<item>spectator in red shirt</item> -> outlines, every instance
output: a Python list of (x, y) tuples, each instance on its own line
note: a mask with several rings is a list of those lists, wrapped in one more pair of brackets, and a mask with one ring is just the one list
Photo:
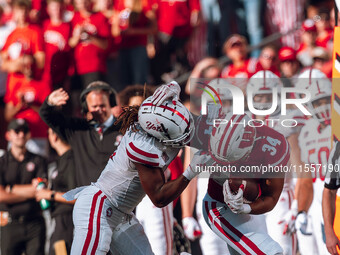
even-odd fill
[(17, 27), (8, 37), (2, 51), (1, 56), (3, 61), (2, 68), (8, 72), (8, 77), (4, 102), (6, 103), (5, 110), (5, 117), (7, 121), (17, 118), (23, 118), (28, 122), (32, 133), (32, 138), (28, 145), (32, 152), (42, 155), (46, 155), (48, 150), (47, 133), (47, 127), (42, 121), (37, 112), (46, 95), (50, 92), (50, 87), (39, 80), (41, 71), (44, 66), (45, 55), (43, 51), (43, 41), (40, 29), (33, 25), (29, 24), (28, 19), (28, 15), (30, 8), (30, 2), (26, 0), (16, 0), (13, 5), (13, 18), (16, 23)]
[(5, 118), (9, 121), (13, 119), (24, 119), (28, 122), (31, 132), (31, 139), (27, 143), (27, 147), (31, 152), (47, 157), (49, 149), (48, 148), (47, 132), (48, 128), (46, 124), (42, 120), (39, 115), (39, 110), (46, 97), (51, 91), (49, 86), (45, 82), (41, 81), (34, 80), (30, 80), (22, 83), (15, 87), (11, 90), (6, 91), (5, 100), (6, 104), (5, 109)]
[(248, 78), (250, 78), (251, 74), (255, 72), (256, 63), (256, 59), (249, 59), (247, 49), (248, 45), (246, 39), (242, 36), (238, 34), (233, 34), (228, 38), (224, 44), (223, 48), (226, 55), (232, 62), (231, 64), (225, 67), (222, 71), (221, 78), (236, 78), (231, 80), (230, 80), (234, 85), (240, 87), (244, 92), (245, 90)]
[(297, 52), (297, 56), (298, 60), (302, 63), (303, 66), (311, 66), (313, 62), (311, 55), (312, 50), (315, 46), (317, 31), (314, 20), (308, 19), (303, 22), (302, 27), (303, 32), (301, 37), (302, 41), (299, 48)]
[(13, 5), (13, 19), (16, 23), (16, 27), (8, 37), (1, 53), (1, 57), (3, 61), (2, 65), (2, 69), (8, 73), (7, 90), (12, 88), (18, 83), (32, 79), (38, 79), (45, 62), (45, 55), (43, 49), (43, 43), (41, 31), (38, 27), (29, 24), (28, 19), (28, 13), (30, 9), (30, 2), (27, 0), (16, 0)]
[[(4, 137), (6, 130), (7, 124), (4, 118), (4, 106), (5, 108), (4, 100), (4, 96), (6, 91), (7, 73), (8, 72), (2, 71), (0, 68), (0, 137)], [(3, 47), (9, 34), (14, 30), (15, 26), (16, 25), (12, 22), (7, 22), (3, 21), (2, 17), (4, 16), (4, 10), (0, 4), (0, 52)], [(0, 148), (1, 148), (5, 149), (7, 144), (6, 139), (0, 139)], [(0, 58), (0, 66), (2, 61), (1, 60), (1, 55)]]
[(280, 76), (280, 72), (278, 68), (277, 53), (276, 47), (272, 45), (266, 45), (261, 51), (256, 67), (255, 73), (262, 70), (269, 70), (271, 71), (278, 76)]
[(71, 27), (69, 23), (63, 22), (62, 18), (63, 12), (63, 0), (48, 0), (47, 7), (47, 11), (50, 19), (45, 20), (43, 24), (43, 30), (45, 50), (46, 57), (43, 77), (46, 82), (54, 89), (64, 86), (64, 82), (66, 81), (69, 67), (71, 60), (71, 53), (70, 48), (68, 44), (71, 34)]
[(142, 84), (146, 82), (149, 71), (149, 63), (146, 49), (148, 36), (157, 33), (157, 23), (155, 14), (148, 2), (140, 0), (117, 0), (115, 7), (114, 20), (112, 30), (113, 37), (121, 36), (121, 40), (119, 54), (120, 78), (123, 86), (134, 84)]
[(284, 85), (284, 87), (293, 87), (296, 82), (301, 65), (297, 59), (296, 55), (296, 51), (292, 48), (287, 46), (283, 47), (279, 50), (278, 55), (280, 63), (281, 78)]
[(75, 0), (74, 3), (77, 10), (74, 14), (73, 18), (71, 22), (72, 28), (72, 36), (69, 41), (69, 45), (74, 49), (74, 56), (76, 72), (81, 77), (83, 89), (90, 83), (98, 80), (105, 81), (106, 69), (106, 52), (108, 45), (108, 40), (110, 33), (109, 25), (105, 16), (100, 12), (96, 13), (92, 12), (90, 0)]

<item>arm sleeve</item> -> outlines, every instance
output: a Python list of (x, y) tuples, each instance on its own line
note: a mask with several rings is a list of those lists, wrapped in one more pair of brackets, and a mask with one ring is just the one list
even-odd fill
[(162, 167), (160, 163), (159, 150), (152, 145), (148, 143), (144, 140), (139, 140), (135, 139), (132, 141), (128, 141), (126, 148), (126, 151), (127, 155), (132, 162), (146, 165), (154, 167)]
[(56, 110), (54, 106), (49, 106), (47, 103), (47, 98), (46, 98), (40, 109), (40, 113), (39, 113), (42, 120), (51, 128), (62, 138), (69, 143), (69, 139), (72, 135), (75, 130), (79, 130), (83, 129), (84, 130), (88, 129), (88, 123), (83, 119), (72, 118), (68, 118), (60, 111)]
[(67, 184), (67, 188), (70, 190), (76, 188), (77, 186), (75, 174), (75, 170), (74, 157), (73, 151), (72, 150), (66, 153), (69, 153), (67, 160), (67, 167), (68, 165), (67, 174), (67, 178), (66, 182)]

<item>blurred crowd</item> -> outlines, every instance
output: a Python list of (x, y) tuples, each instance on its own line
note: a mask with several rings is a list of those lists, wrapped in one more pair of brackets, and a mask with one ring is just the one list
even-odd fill
[[(228, 1), (189, 0), (185, 1), (129, 0), (83, 0), (71, 1), (53, 0), (49, 1), (41, 0), (0, 0), (0, 46), (1, 50), (0, 89), (0, 135), (3, 137), (8, 121), (14, 118), (25, 118), (32, 129), (32, 139), (28, 142), (33, 151), (45, 155), (48, 149), (47, 139), (47, 128), (37, 114), (37, 109), (52, 89), (63, 88), (70, 93), (71, 99), (67, 109), (70, 114), (80, 116), (79, 93), (91, 82), (99, 80), (108, 82), (117, 93), (127, 86), (141, 84), (157, 85), (178, 78), (194, 69), (192, 76), (207, 77), (217, 71), (222, 78), (248, 78), (257, 71), (267, 69), (284, 77), (293, 78), (301, 68), (312, 66), (331, 76), (331, 58), (334, 21), (333, 1), (309, 1), (298, 0), (276, 1), (272, 0)], [(277, 32), (282, 33), (279, 38), (261, 47), (261, 43), (265, 37)], [(6, 141), (1, 139), (0, 148), (6, 149)], [(216, 60), (227, 55), (228, 63)], [(205, 57), (217, 58), (205, 63)]]
[[(148, 96), (152, 93), (153, 87), (177, 79), (190, 72), (190, 78), (249, 78), (255, 73), (262, 70), (269, 70), (284, 79), (284, 86), (292, 87), (299, 73), (306, 68), (312, 67), (321, 71), (331, 78), (332, 72), (333, 30), (335, 23), (333, 1), (283, 0), (186, 0), (180, 1), (168, 0), (0, 0), (0, 149), (7, 150), (11, 144), (16, 148), (23, 145), (16, 145), (18, 139), (24, 137), (23, 143), (27, 150), (43, 157), (50, 162), (54, 161), (70, 149), (53, 152), (53, 141), (60, 137), (61, 143), (70, 144), (76, 157), (80, 162), (82, 144), (74, 144), (68, 132), (61, 131), (56, 134), (48, 130), (48, 126), (53, 128), (54, 120), (43, 121), (39, 112), (42, 105), (46, 111), (49, 103), (46, 99), (53, 91), (60, 89), (68, 93), (69, 100), (63, 104), (62, 115), (70, 118), (79, 117), (89, 120), (89, 106), (85, 107), (88, 85), (97, 81), (104, 81), (111, 87), (103, 90), (109, 93), (110, 101), (108, 107), (113, 107), (102, 122), (108, 121), (110, 116), (118, 117), (122, 106), (141, 104), (128, 100), (144, 96), (145, 90), (142, 85), (148, 83)], [(95, 181), (99, 173), (85, 179), (74, 174), (72, 183), (62, 186), (62, 191)], [(182, 81), (182, 99), (187, 99), (190, 95), (190, 79)], [(98, 150), (98, 154), (106, 158), (114, 151), (114, 147), (108, 147), (105, 152)], [(47, 167), (42, 174), (37, 172), (28, 182), (38, 177), (48, 178)], [(263, 46), (264, 38), (277, 33), (281, 34)], [(26, 123), (7, 125), (17, 119), (24, 119)], [(118, 129), (114, 132), (115, 146), (119, 143)], [(245, 92), (247, 83), (237, 84)], [(69, 176), (61, 181), (67, 183)], [(112, 104), (112, 96), (116, 102)], [(22, 217), (23, 221), (30, 220)], [(45, 196), (40, 195), (40, 200)]]
[[(32, 129), (32, 138), (29, 143), (33, 151), (46, 155), (48, 147), (47, 140), (47, 128), (40, 119), (36, 110), (51, 91), (58, 88), (63, 88), (71, 94), (71, 100), (67, 111), (72, 115), (80, 115), (78, 98), (80, 91), (93, 81), (99, 80), (108, 82), (117, 93), (129, 85), (142, 84), (157, 85), (173, 80), (194, 69), (193, 76), (209, 77), (212, 65), (222, 78), (248, 78), (257, 71), (267, 69), (283, 77), (292, 78), (302, 68), (310, 66), (320, 69), (330, 77), (331, 71), (332, 34), (335, 22), (332, 1), (307, 1), (299, 0), (276, 1), (272, 0), (228, 1), (189, 0), (185, 1), (129, 0), (106, 0), (48, 1), (42, 0), (1, 0), (0, 5), (1, 62), (0, 81), (0, 135), (3, 136), (8, 121), (14, 118), (25, 118)], [(267, 45), (260, 47), (263, 37), (280, 31), (281, 37)], [(200, 62), (206, 57), (219, 58), (226, 55), (230, 61), (226, 63), (215, 60), (213, 64)], [(6, 148), (6, 141), (1, 139), (0, 148)]]

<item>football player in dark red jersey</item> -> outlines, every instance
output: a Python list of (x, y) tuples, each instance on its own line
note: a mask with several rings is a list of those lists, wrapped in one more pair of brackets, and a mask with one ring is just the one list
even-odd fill
[[(220, 125), (215, 124), (210, 138), (209, 147), (210, 157), (201, 157), (200, 165), (215, 166), (216, 170), (218, 165), (229, 171), (214, 171), (210, 176), (207, 194), (203, 200), (203, 215), (210, 228), (227, 243), (230, 252), (240, 254), (283, 254), (282, 247), (267, 234), (265, 219), (263, 214), (273, 209), (277, 202), (282, 190), (284, 181), (283, 166), (286, 166), (289, 159), (289, 146), (284, 136), (269, 127), (256, 125), (247, 115), (234, 115), (230, 113), (222, 120)], [(244, 186), (246, 179), (252, 179), (258, 184), (258, 197), (253, 201), (248, 201), (244, 195), (247, 191)], [(230, 184), (230, 178), (239, 178), (243, 180), (238, 190), (233, 190)], [(279, 174), (263, 175), (270, 167), (277, 169)]]

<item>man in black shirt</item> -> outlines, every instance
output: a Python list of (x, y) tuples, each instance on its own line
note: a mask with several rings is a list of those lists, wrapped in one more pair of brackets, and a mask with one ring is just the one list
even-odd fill
[(56, 162), (51, 164), (51, 172), (50, 176), (52, 185), (52, 189), (43, 189), (37, 190), (36, 195), (37, 202), (44, 198), (52, 202), (51, 211), (51, 216), (55, 219), (56, 225), (50, 241), (50, 255), (57, 254), (57, 250), (62, 249), (69, 254), (73, 238), (73, 229), (74, 229), (72, 217), (72, 213), (74, 201), (67, 201), (61, 196), (66, 192), (76, 187), (76, 184), (74, 172), (75, 170), (73, 153), (69, 144), (64, 141), (49, 127), (48, 133), (48, 137), (51, 147), (55, 149), (59, 157)]
[(90, 84), (81, 94), (81, 100), (83, 111), (86, 115), (86, 119), (66, 117), (58, 108), (66, 103), (69, 98), (68, 94), (62, 89), (55, 90), (47, 97), (40, 110), (40, 116), (61, 138), (71, 145), (74, 155), (76, 173), (75, 174), (78, 186), (88, 185), (92, 182), (97, 180), (101, 172), (104, 168), (110, 156), (116, 149), (122, 136), (119, 133), (120, 126), (114, 125), (115, 119), (111, 112), (111, 107), (115, 106), (115, 93), (109, 85), (103, 82), (98, 81)]
[(336, 208), (336, 202), (337, 192), (340, 187), (340, 142), (337, 142), (330, 154), (327, 168), (327, 171), (324, 182), (325, 182), (322, 200), (322, 207), (326, 239), (326, 243), (327, 249), (330, 254), (334, 255), (338, 254), (337, 249), (340, 249), (340, 242), (334, 230), (334, 220)]
[(27, 255), (43, 255), (45, 242), (45, 224), (39, 204), (35, 199), (35, 194), (36, 190), (35, 186), (37, 177), (46, 178), (46, 171), (47, 167), (46, 162), (43, 158), (26, 150), (25, 145), (30, 136), (30, 132), (27, 122), (22, 119), (14, 119), (9, 124), (6, 134), (6, 138), (11, 144), (11, 149), (0, 158), (0, 203), (6, 204), (9, 212), (9, 222), (3, 229), (1, 244), (1, 248), (2, 254), (9, 255), (17, 255), (23, 252)]

